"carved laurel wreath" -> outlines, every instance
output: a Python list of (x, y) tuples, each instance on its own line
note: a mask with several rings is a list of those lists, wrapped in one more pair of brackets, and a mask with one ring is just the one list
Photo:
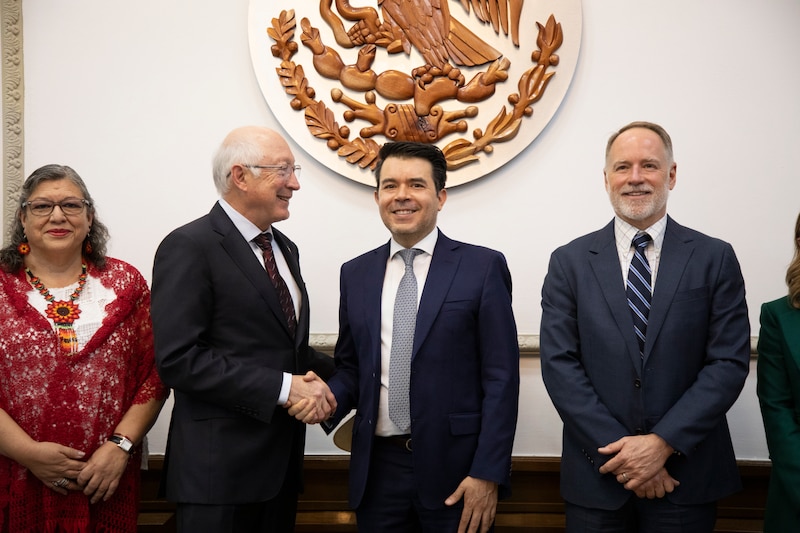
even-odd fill
[[(278, 18), (272, 18), (272, 27), (267, 29), (267, 34), (276, 43), (270, 47), (273, 56), (282, 60), (276, 72), (286, 93), (293, 97), (289, 105), (296, 111), (304, 111), (307, 128), (314, 137), (325, 140), (328, 147), (349, 163), (364, 168), (374, 168), (380, 145), (370, 138), (357, 137), (350, 141), (350, 127), (338, 125), (334, 114), (323, 101), (315, 99), (316, 94), (305, 75), (303, 66), (291, 61), (300, 48), (295, 40), (296, 23), (294, 10), (282, 10)], [(484, 129), (476, 128), (473, 132), (473, 141), (462, 137), (447, 144), (442, 150), (446, 157), (450, 171), (478, 161), (480, 152), (490, 153), (494, 150), (492, 144), (507, 141), (515, 137), (520, 129), (522, 118), (533, 116), (533, 106), (543, 95), (550, 80), (556, 73), (547, 70), (558, 65), (559, 57), (555, 53), (563, 42), (562, 27), (551, 14), (544, 26), (538, 22), (537, 50), (532, 51), (531, 58), (534, 65), (522, 74), (517, 85), (518, 92), (509, 95), (510, 110), (504, 105)], [(303, 41), (318, 38), (318, 30), (310, 26), (308, 19), (302, 19)], [(365, 101), (374, 107), (375, 95), (370, 91), (365, 93)], [(332, 99), (337, 102), (343, 98), (340, 89), (333, 89)], [(468, 108), (461, 116), (475, 116), (477, 108)], [(347, 120), (351, 120), (358, 114), (348, 110), (344, 115)], [(504, 58), (501, 68), (508, 69), (508, 60)], [(430, 113), (442, 112), (439, 106)]]

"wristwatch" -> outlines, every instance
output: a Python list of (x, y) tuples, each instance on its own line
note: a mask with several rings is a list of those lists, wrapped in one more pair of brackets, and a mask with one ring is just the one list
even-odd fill
[(128, 438), (122, 435), (115, 435), (109, 436), (108, 441), (115, 443), (118, 447), (127, 453), (131, 455), (134, 453), (134, 443)]

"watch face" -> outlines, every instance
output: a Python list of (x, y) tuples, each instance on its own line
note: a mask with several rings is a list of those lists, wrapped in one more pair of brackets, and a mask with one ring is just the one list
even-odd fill
[(130, 454), (133, 448), (133, 443), (129, 439), (116, 435), (112, 435), (108, 440), (114, 443), (124, 451)]

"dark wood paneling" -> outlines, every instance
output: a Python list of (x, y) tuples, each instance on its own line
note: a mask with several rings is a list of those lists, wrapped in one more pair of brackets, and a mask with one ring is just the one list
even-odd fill
[(138, 522), (138, 533), (171, 533), (176, 532), (175, 505), (158, 496), (161, 474), (163, 467), (163, 455), (149, 456), (148, 469), (141, 472), (141, 491)]
[[(512, 485), (512, 498), (499, 503), (495, 529), (497, 533), (518, 533), (522, 532), (555, 533), (564, 531), (563, 503), (559, 494), (559, 477), (560, 459), (547, 457), (514, 457), (513, 462)], [(336, 455), (332, 456), (307, 456), (305, 463), (305, 491), (299, 500), (296, 532), (301, 533), (356, 533), (355, 518), (347, 503), (348, 456)], [(745, 490), (720, 501), (716, 533), (748, 533), (761, 531), (763, 527), (763, 515), (771, 463), (760, 461), (740, 461), (739, 466)], [(170, 533), (175, 531), (174, 505), (157, 497), (157, 493), (163, 457), (151, 457), (149, 470), (142, 472), (142, 496), (139, 533)]]

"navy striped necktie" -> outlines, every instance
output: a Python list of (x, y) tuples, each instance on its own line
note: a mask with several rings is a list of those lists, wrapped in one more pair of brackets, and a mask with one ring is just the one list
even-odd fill
[(651, 239), (650, 235), (644, 232), (638, 232), (633, 240), (634, 254), (630, 264), (626, 285), (627, 300), (632, 314), (635, 333), (639, 347), (640, 357), (643, 357), (649, 313), (652, 295), (652, 276), (650, 266), (645, 255), (645, 250)]

